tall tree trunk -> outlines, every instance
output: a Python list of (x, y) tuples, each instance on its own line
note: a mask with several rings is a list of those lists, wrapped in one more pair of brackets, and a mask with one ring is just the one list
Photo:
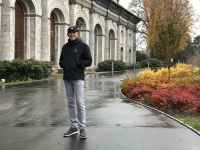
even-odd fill
[(170, 83), (170, 65), (168, 65), (168, 83)]

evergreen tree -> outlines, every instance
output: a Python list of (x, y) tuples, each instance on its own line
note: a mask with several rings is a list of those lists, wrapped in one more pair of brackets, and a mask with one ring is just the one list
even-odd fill
[(178, 50), (180, 44), (181, 38), (181, 33), (175, 28), (174, 28), (173, 24), (169, 24), (166, 29), (159, 33), (158, 40), (155, 44), (154, 51), (155, 55), (164, 62), (168, 69), (168, 82), (170, 82), (170, 75), (171, 59), (175, 57), (179, 51)]

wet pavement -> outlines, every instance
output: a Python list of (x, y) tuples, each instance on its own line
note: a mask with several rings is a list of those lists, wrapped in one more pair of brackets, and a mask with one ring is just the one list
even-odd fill
[(67, 138), (63, 138), (63, 133), (68, 129), (70, 125), (66, 98), (63, 80), (59, 79), (28, 83), (23, 84), (11, 85), (0, 87), (0, 150), (113, 150), (111, 149), (120, 150), (200, 150), (200, 136), (184, 126), (169, 118), (159, 113), (134, 103), (125, 103), (118, 93), (121, 80), (127, 76), (137, 75), (139, 71), (125, 71), (123, 72), (116, 72), (112, 77), (112, 73), (94, 74), (87, 74), (85, 77), (85, 98), (87, 117), (87, 131), (88, 137), (86, 140), (80, 139), (78, 135)]

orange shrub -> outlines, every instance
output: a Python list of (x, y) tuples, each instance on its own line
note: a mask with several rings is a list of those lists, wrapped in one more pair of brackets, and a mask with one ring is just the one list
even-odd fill
[(148, 68), (144, 70), (140, 72), (140, 73), (139, 77), (143, 79), (150, 78), (154, 78), (155, 74), (155, 72), (149, 68)]
[(140, 73), (139, 77), (125, 78), (127, 79), (122, 80), (121, 88), (123, 93), (130, 98), (136, 100), (148, 100), (152, 101), (159, 106), (163, 106), (179, 110), (186, 111), (190, 110), (200, 112), (200, 69), (197, 67), (192, 67), (191, 65), (183, 64), (177, 64), (175, 67), (171, 68), (171, 81), (169, 84), (167, 81), (168, 76), (168, 72), (167, 68), (162, 68), (155, 72), (150, 69), (146, 69)]

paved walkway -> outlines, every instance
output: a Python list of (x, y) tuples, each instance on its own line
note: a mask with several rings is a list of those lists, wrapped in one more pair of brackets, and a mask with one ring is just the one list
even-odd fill
[(62, 79), (37, 82), (0, 87), (0, 150), (200, 150), (200, 136), (184, 126), (169, 118), (161, 114), (139, 105), (132, 103), (125, 103), (120, 97), (118, 92), (120, 84), (120, 80), (126, 77), (126, 75), (137, 75), (138, 72), (130, 71), (128, 72), (115, 73), (113, 78), (111, 74), (94, 74), (86, 75), (85, 86), (85, 97), (87, 116), (87, 130), (88, 138), (85, 140), (80, 139), (78, 135), (67, 138), (63, 138), (63, 134), (68, 128), (70, 123), (68, 113), (64, 85)]

